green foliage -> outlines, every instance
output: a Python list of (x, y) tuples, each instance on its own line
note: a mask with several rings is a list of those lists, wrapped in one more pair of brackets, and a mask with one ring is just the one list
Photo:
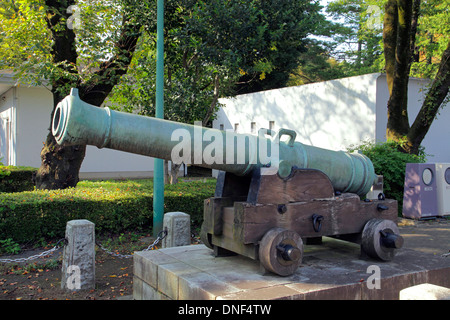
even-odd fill
[(21, 251), (20, 245), (15, 242), (10, 238), (8, 238), (4, 240), (0, 240), (0, 252), (6, 253), (9, 254), (16, 254)]
[[(333, 40), (329, 44), (331, 55), (340, 62), (339, 66), (342, 72), (347, 76), (383, 71), (385, 64), (383, 52), (382, 33), (385, 0), (336, 0), (328, 2), (326, 11), (336, 22), (331, 36)], [(448, 44), (450, 32), (450, 1), (430, 0), (420, 2), (420, 12), (419, 16), (411, 68), (411, 76), (423, 78), (434, 78), (437, 72), (442, 55)]]
[(206, 182), (198, 181), (181, 182), (177, 184), (165, 186), (165, 203), (164, 207), (166, 212), (175, 211), (181, 211), (191, 215), (191, 221), (195, 224), (200, 224), (203, 220), (203, 204), (204, 200), (214, 195), (216, 183), (216, 179), (207, 179)]
[[(119, 68), (122, 62), (120, 57), (126, 54), (117, 50), (124, 24), (133, 22), (131, 18), (125, 22), (124, 15), (139, 6), (134, 1), (120, 0), (93, 1), (89, 0), (54, 1), (36, 0), (5, 0), (0, 3), (0, 69), (12, 69), (15, 77), (21, 84), (41, 85), (52, 86), (52, 90), (63, 96), (67, 95), (72, 87), (79, 87), (83, 84), (115, 83), (120, 75), (115, 75), (115, 70), (104, 75), (94, 71), (102, 68), (107, 60), (115, 56), (119, 62), (110, 65)], [(56, 45), (55, 34), (68, 42)], [(60, 17), (53, 27), (48, 20), (54, 18), (55, 14)], [(63, 50), (66, 54), (59, 58), (58, 57)], [(77, 55), (71, 58), (68, 53)], [(75, 38), (70, 37), (74, 32)]]
[(37, 170), (36, 168), (28, 167), (2, 166), (0, 163), (0, 192), (15, 192), (30, 191), (34, 189), (34, 185), (32, 181), (32, 176)]
[(7, 177), (11, 174), (11, 171), (9, 170), (0, 163), (0, 179), (2, 180)]
[(416, 38), (415, 58), (411, 67), (411, 76), (427, 78), (434, 78), (439, 68), (443, 52), (447, 47), (450, 37), (450, 1), (430, 0), (432, 1), (422, 1), (420, 10), (421, 14), (419, 17), (418, 28)]
[(18, 78), (25, 82), (35, 85), (39, 85), (43, 84), (43, 79), (49, 79), (49, 75), (56, 71), (51, 61), (51, 55), (49, 54), (51, 46), (51, 40), (45, 22), (45, 9), (44, 2), (39, 0), (7, 0), (0, 3), (0, 69), (14, 69)]
[(401, 212), (403, 200), (404, 184), (406, 163), (422, 163), (426, 161), (426, 155), (422, 149), (418, 155), (404, 153), (399, 150), (404, 141), (397, 142), (389, 141), (384, 143), (363, 142), (362, 144), (356, 146), (352, 146), (347, 150), (351, 152), (358, 150), (368, 157), (373, 163), (376, 174), (383, 175), (384, 191), (385, 196), (388, 198), (397, 199), (399, 206), (399, 213)]
[[(0, 193), (0, 234), (3, 239), (10, 238), (14, 241), (19, 243), (39, 241), (43, 238), (60, 238), (64, 236), (67, 221), (75, 219), (87, 219), (95, 223), (97, 232), (106, 233), (122, 233), (127, 230), (137, 230), (151, 227), (152, 221), (153, 186), (152, 180), (135, 180), (131, 181), (81, 181), (76, 187), (62, 190), (39, 190), (17, 193)], [(165, 212), (176, 211), (183, 211), (189, 214), (194, 223), (199, 223), (203, 217), (203, 203), (206, 198), (213, 196), (216, 182), (212, 179), (205, 182), (183, 182), (176, 185), (167, 186), (165, 192)]]
[(292, 70), (286, 86), (295, 86), (310, 83), (335, 79), (342, 78), (349, 74), (343, 67), (343, 63), (339, 63), (334, 59), (329, 57), (328, 48), (324, 46), (323, 42), (313, 39), (308, 39), (306, 47), (307, 47), (307, 51), (301, 54), (299, 58), (299, 66), (294, 70)]
[[(284, 86), (290, 71), (297, 66), (299, 54), (305, 50), (304, 40), (308, 34), (314, 33), (319, 21), (326, 20), (319, 13), (320, 8), (317, 3), (304, 0), (289, 1), (283, 0), (262, 1), (258, 0), (245, 1), (239, 0), (224, 1), (220, 0), (205, 1), (189, 0), (167, 0), (165, 8), (165, 104), (164, 117), (170, 120), (191, 123), (202, 120), (204, 125), (213, 118), (219, 106), (218, 98), (235, 95), (236, 83), (240, 82), (239, 89), (250, 90), (249, 83), (258, 82), (258, 89)], [(138, 18), (146, 28), (146, 32), (141, 38), (128, 73), (115, 89), (111, 100), (116, 107), (152, 116), (155, 111), (155, 69), (156, 37), (154, 15), (146, 14)]]
[(384, 65), (381, 63), (383, 58), (382, 43), (382, 28), (384, 4), (384, 0), (338, 0), (328, 3), (326, 11), (332, 17), (337, 20), (334, 31), (332, 34), (333, 42), (330, 46), (332, 50), (331, 54), (340, 62), (339, 67), (346, 76), (352, 76), (381, 71)]
[[(240, 84), (238, 87), (239, 93), (246, 93), (285, 87), (289, 80), (289, 75), (303, 62), (299, 59), (309, 48), (310, 41), (308, 36), (315, 35), (322, 35), (327, 24), (325, 17), (320, 13), (321, 7), (318, 1), (300, 1), (274, 0), (270, 1), (254, 1), (258, 14), (254, 22), (261, 34), (255, 34), (254, 39), (256, 44), (252, 52), (256, 57), (253, 61), (259, 62), (250, 68), (244, 69), (245, 73), (239, 80)], [(268, 69), (264, 71), (258, 70), (257, 65), (261, 65)], [(238, 36), (246, 36), (246, 32)]]

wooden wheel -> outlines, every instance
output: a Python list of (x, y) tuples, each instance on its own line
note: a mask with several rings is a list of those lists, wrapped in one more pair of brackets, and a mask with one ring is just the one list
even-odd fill
[(362, 234), (361, 250), (371, 257), (385, 261), (389, 261), (393, 259), (395, 254), (395, 249), (400, 249), (403, 245), (403, 239), (400, 235), (397, 225), (392, 220), (376, 219), (371, 219), (365, 224)]
[(303, 250), (303, 243), (301, 237), (295, 232), (280, 228), (272, 228), (265, 234), (260, 242), (259, 249), (259, 259), (261, 264), (266, 270), (282, 276), (287, 276), (293, 274), (302, 262)]

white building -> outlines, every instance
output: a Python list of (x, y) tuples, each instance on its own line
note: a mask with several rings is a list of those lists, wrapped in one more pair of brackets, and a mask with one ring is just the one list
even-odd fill
[[(217, 119), (212, 123), (215, 128), (229, 129), (244, 133), (256, 133), (260, 127), (278, 130), (282, 128), (294, 129), (297, 133), (297, 141), (310, 145), (335, 150), (345, 150), (348, 146), (358, 144), (365, 140), (378, 141), (386, 141), (387, 109), (387, 102), (389, 97), (385, 74), (376, 73), (334, 80), (248, 94), (240, 95), (234, 98), (219, 100), (226, 106), (219, 111)], [(428, 162), (450, 162), (450, 145), (447, 139), (450, 135), (450, 112), (449, 108), (443, 108), (433, 123), (423, 142), (426, 152), (433, 156), (428, 158)], [(409, 82), (408, 99), (408, 114), (412, 124), (423, 102), (429, 81), (424, 79), (411, 78)]]
[[(11, 73), (3, 71), (0, 75), (0, 158), (3, 164), (40, 167), (40, 153), (44, 142), (47, 136), (51, 121), (50, 116), (53, 104), (52, 93), (46, 87), (31, 87), (18, 84), (14, 81)], [(80, 178), (118, 178), (151, 177), (153, 170), (153, 158), (107, 149), (99, 149), (89, 145), (80, 172)]]

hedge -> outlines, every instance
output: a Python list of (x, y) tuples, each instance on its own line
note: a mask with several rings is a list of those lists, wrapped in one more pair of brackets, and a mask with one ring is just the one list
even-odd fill
[(26, 167), (4, 166), (0, 164), (0, 192), (6, 192), (8, 193), (13, 192), (17, 192), (30, 191), (34, 189), (34, 185), (32, 181), (33, 174), (38, 170), (36, 168)]
[(427, 154), (425, 152), (423, 148), (421, 148), (418, 155), (404, 153), (399, 150), (402, 142), (388, 141), (381, 143), (365, 142), (355, 147), (349, 148), (349, 151), (359, 150), (372, 161), (376, 174), (383, 175), (383, 191), (386, 197), (398, 200), (398, 215), (401, 216), (403, 201), (404, 186), (406, 163), (422, 163), (426, 161)]
[[(142, 229), (151, 227), (153, 218), (152, 210), (153, 196), (153, 183), (149, 180), (134, 180), (132, 181), (111, 181), (95, 182), (83, 181), (79, 183), (77, 187), (63, 190), (38, 190), (16, 193), (6, 193), (0, 194), (0, 240), (10, 238), (19, 243), (34, 242), (43, 239), (52, 239), (64, 237), (66, 222), (75, 219), (87, 219), (95, 223), (97, 232), (106, 233), (118, 233), (131, 230)], [(168, 185), (165, 189), (165, 212), (176, 211), (182, 211), (191, 215), (191, 219), (196, 223), (200, 223), (203, 217), (203, 203), (206, 198), (213, 196), (216, 182), (211, 178), (207, 182), (196, 181), (192, 182), (181, 182), (176, 185)]]

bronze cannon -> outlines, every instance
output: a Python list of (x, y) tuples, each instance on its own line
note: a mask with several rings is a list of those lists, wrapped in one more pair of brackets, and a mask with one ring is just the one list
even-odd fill
[(284, 276), (294, 273), (302, 261), (304, 241), (319, 241), (324, 235), (360, 243), (362, 252), (371, 257), (387, 261), (393, 259), (396, 249), (402, 247), (403, 240), (396, 225), (397, 213), (397, 201), (383, 198), (376, 200), (365, 201), (360, 198), (367, 194), (377, 178), (371, 161), (362, 154), (328, 150), (306, 145), (296, 141), (296, 134), (294, 130), (282, 129), (277, 133), (262, 128), (257, 136), (241, 134), (115, 111), (108, 108), (99, 108), (82, 102), (73, 88), (71, 94), (58, 104), (54, 114), (52, 131), (58, 144), (88, 144), (103, 148), (108, 148), (220, 170), (214, 197), (204, 200), (204, 218), (201, 234), (202, 241), (218, 255), (231, 254), (240, 254), (259, 261), (265, 270)]

